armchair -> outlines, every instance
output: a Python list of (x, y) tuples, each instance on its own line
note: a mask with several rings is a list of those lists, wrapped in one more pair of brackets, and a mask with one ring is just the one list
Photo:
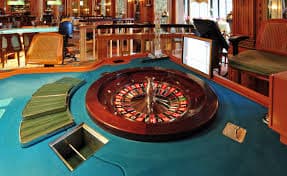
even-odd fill
[(27, 53), (25, 63), (36, 64), (43, 64), (47, 66), (58, 64), (62, 64), (63, 56), (63, 37), (61, 34), (55, 33), (37, 33), (39, 34), (35, 34), (33, 38)]
[(22, 50), (22, 46), (20, 38), (20, 35), (17, 33), (13, 33), (11, 34), (1, 34), (0, 37), (0, 56), (2, 64), (2, 68), (4, 68), (5, 63), (7, 62), (9, 52), (10, 53), (16, 53), (17, 55), (18, 66), (20, 66), (20, 51)]
[(32, 33), (23, 33), (22, 35), (23, 39), (23, 43), (25, 55), (26, 57), (27, 53), (27, 52), (30, 46), (31, 42), (33, 38), (36, 33), (34, 32)]

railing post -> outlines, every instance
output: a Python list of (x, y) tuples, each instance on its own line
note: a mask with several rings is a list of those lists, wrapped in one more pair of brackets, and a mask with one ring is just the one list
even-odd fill
[[(112, 57), (113, 57), (113, 45), (112, 40), (113, 39), (109, 40), (109, 47), (110, 45), (109, 52), (109, 56)], [(113, 33), (113, 28), (110, 28), (109, 31), (112, 36)]]
[[(133, 39), (130, 39), (129, 48), (129, 54), (132, 55), (133, 51)], [(129, 28), (129, 34), (131, 34), (132, 36), (133, 32), (133, 28)]]
[(96, 47), (96, 28), (93, 28), (93, 57), (97, 62), (98, 58), (96, 58), (96, 50), (97, 52)]
[[(121, 55), (120, 54), (120, 42), (121, 41), (117, 40), (117, 48), (116, 46), (117, 56)], [(115, 30), (115, 34), (119, 34), (120, 32), (119, 28), (116, 28)]]
[[(134, 25), (132, 26), (111, 26), (107, 29), (105, 34), (101, 34), (100, 29), (98, 29), (98, 34), (96, 38), (97, 58), (101, 59), (113, 56), (113, 45), (113, 41), (117, 41), (117, 56), (124, 54), (133, 54), (133, 40), (141, 40), (141, 48), (140, 52), (143, 53), (147, 52), (146, 48), (149, 43), (149, 48), (153, 51), (148, 51), (153, 53), (155, 47), (153, 43), (155, 36), (155, 32), (152, 30), (154, 26), (143, 26), (139, 25), (139, 26)], [(166, 52), (171, 53), (173, 52), (169, 50), (173, 48), (170, 45), (170, 40), (177, 38), (181, 38), (184, 36), (194, 35), (190, 33), (184, 34), (181, 27), (176, 25), (167, 25), (167, 29), (171, 33), (162, 33), (159, 37), (163, 40), (160, 40), (166, 44), (162, 44), (160, 48), (161, 49)], [(134, 33), (134, 29), (135, 27), (143, 30), (141, 33)], [(178, 30), (178, 32), (170, 31), (169, 27), (173, 27)], [(128, 53), (125, 53), (126, 50), (128, 50)], [(123, 30), (120, 29), (123, 27)], [(124, 42), (127, 41), (127, 43)], [(178, 42), (181, 43), (181, 41)]]
[(85, 61), (86, 59), (86, 27), (80, 27), (80, 61)]

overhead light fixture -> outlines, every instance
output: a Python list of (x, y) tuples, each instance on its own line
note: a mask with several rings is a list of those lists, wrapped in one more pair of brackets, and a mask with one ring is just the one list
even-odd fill
[(15, 5), (25, 5), (25, 4), (24, 0), (8, 0), (7, 5), (12, 5), (10, 6)]
[(194, 0), (199, 3), (205, 2), (203, 3), (208, 3), (208, 0)]
[(47, 5), (62, 5), (62, 1), (60, 0), (48, 0), (47, 3)]

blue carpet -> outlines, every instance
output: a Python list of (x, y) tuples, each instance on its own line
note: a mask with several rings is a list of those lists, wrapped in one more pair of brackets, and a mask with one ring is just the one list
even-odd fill
[[(159, 143), (132, 141), (110, 134), (95, 124), (89, 117), (85, 107), (85, 95), (90, 85), (104, 73), (129, 68), (153, 66), (175, 69), (190, 73), (190, 71), (168, 60), (143, 63), (139, 59), (127, 64), (112, 66), (104, 66), (94, 71), (83, 73), (65, 73), (20, 75), (11, 77), (0, 81), (0, 152), (1, 157), (0, 164), (0, 175), (20, 176), (85, 176), (90, 175), (113, 176), (160, 176), (184, 176), (189, 175), (204, 176), (217, 175), (240, 176), (245, 175), (278, 176), (287, 174), (287, 147), (279, 143), (279, 135), (274, 132), (261, 122), (262, 117), (267, 113), (267, 109), (209, 80), (206, 80), (219, 97), (219, 108), (215, 121), (205, 129), (185, 139), (176, 141)], [(60, 133), (28, 148), (21, 148), (19, 141), (19, 127), (21, 119), (21, 114), (25, 105), (33, 93), (44, 84), (56, 81), (65, 76), (75, 77), (85, 79), (87, 83), (75, 92), (71, 100), (71, 108), (72, 114), (77, 124), (84, 122), (109, 139), (109, 142), (91, 157), (71, 173), (62, 162), (48, 145), (66, 132)], [(247, 129), (247, 135), (242, 145), (222, 135), (222, 130), (228, 121)]]

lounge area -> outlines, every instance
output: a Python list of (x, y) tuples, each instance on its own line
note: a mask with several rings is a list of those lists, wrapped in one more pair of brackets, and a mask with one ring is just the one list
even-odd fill
[(258, 35), (256, 41), (256, 46), (255, 50), (247, 50), (229, 58), (229, 70), (228, 75), (230, 80), (234, 81), (242, 85), (253, 89), (267, 96), (268, 96), (269, 92), (269, 79), (270, 75), (281, 72), (286, 71), (287, 64), (286, 57), (287, 55), (286, 50), (286, 46), (287, 46), (284, 34), (287, 28), (286, 20), (277, 20), (269, 20), (263, 23), (261, 27)]
[(6, 0), (0, 2), (0, 133), (1, 156), (6, 159), (0, 160), (0, 172), (13, 176), (20, 175), (44, 175), (84, 176), (93, 174), (105, 176), (150, 175), (178, 176), (193, 175), (205, 176), (214, 175), (273, 175), (280, 176), (287, 172), (286, 164), (287, 160), (287, 95), (285, 91), (287, 87), (287, 0), (225, 0), (88, 0)]

